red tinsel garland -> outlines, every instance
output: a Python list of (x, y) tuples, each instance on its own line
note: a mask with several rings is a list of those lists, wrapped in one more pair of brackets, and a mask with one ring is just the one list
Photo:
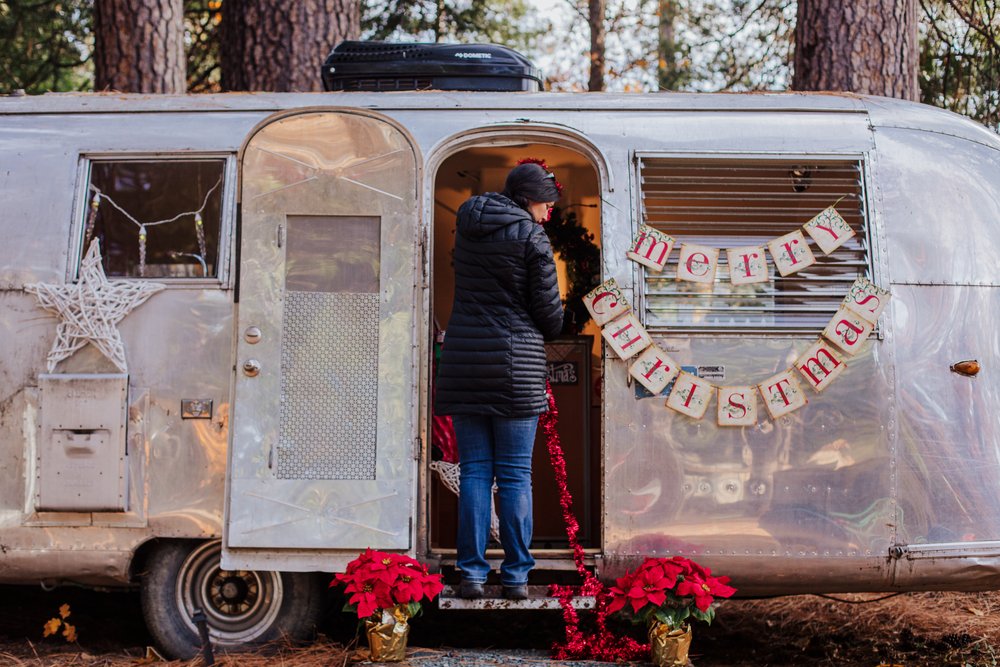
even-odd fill
[[(579, 524), (572, 510), (572, 498), (567, 485), (566, 465), (557, 430), (558, 412), (551, 387), (547, 382), (548, 412), (541, 415), (539, 422), (546, 437), (546, 443), (559, 492), (559, 499), (568, 538), (577, 570), (583, 578), (583, 585), (579, 587), (552, 585), (549, 594), (559, 599), (566, 628), (564, 641), (553, 645), (553, 657), (560, 660), (575, 659), (587, 659), (611, 662), (624, 662), (648, 655), (649, 646), (638, 642), (631, 638), (617, 636), (607, 628), (609, 596), (604, 586), (585, 566), (584, 551), (578, 540)], [(594, 634), (586, 634), (581, 630), (579, 616), (571, 601), (578, 594), (593, 596), (596, 602)]]

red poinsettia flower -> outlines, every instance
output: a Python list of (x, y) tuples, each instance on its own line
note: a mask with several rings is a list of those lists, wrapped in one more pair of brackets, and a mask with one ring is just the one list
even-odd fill
[(347, 600), (351, 604), (356, 604), (359, 618), (367, 617), (375, 613), (379, 609), (393, 607), (391, 587), (379, 581), (375, 581), (362, 584), (358, 586), (351, 585), (347, 586), (354, 589), (354, 594)]
[(420, 575), (414, 571), (412, 576), (404, 573), (399, 578), (396, 583), (393, 593), (394, 598), (397, 603), (417, 602), (424, 596), (424, 590)]
[(414, 559), (402, 554), (392, 554), (368, 549), (348, 564), (345, 573), (335, 575), (334, 581), (345, 585), (345, 592), (349, 594), (348, 604), (356, 607), (359, 618), (370, 616), (379, 610), (402, 604), (418, 603), (425, 597), (430, 601), (442, 590), (441, 575), (429, 574), (426, 567)]
[(444, 588), (440, 575), (430, 575), (425, 572), (424, 576), (422, 577), (421, 584), (423, 586), (424, 596), (426, 596), (428, 600), (433, 600)]
[(707, 611), (716, 597), (727, 598), (735, 594), (735, 588), (728, 586), (729, 577), (710, 577), (710, 570), (704, 569), (708, 575), (704, 578), (693, 574), (677, 585), (676, 595), (680, 597), (694, 596), (696, 607), (701, 611)]
[(629, 600), (627, 593), (631, 588), (634, 577), (630, 572), (616, 580), (616, 585), (611, 587), (609, 591), (611, 598), (608, 608), (609, 613), (613, 613), (622, 609)]
[(679, 628), (696, 608), (701, 614), (698, 619), (710, 622), (715, 613), (711, 606), (716, 598), (728, 598), (737, 591), (728, 585), (729, 577), (713, 577), (710, 570), (689, 559), (678, 556), (671, 558), (648, 558), (633, 572), (619, 578), (609, 592), (608, 614), (626, 609), (635, 622), (649, 621), (653, 617)]
[(666, 600), (666, 591), (672, 586), (661, 567), (646, 567), (638, 569), (624, 591), (624, 597), (631, 606), (633, 612), (637, 612), (648, 604), (655, 606), (661, 606)]

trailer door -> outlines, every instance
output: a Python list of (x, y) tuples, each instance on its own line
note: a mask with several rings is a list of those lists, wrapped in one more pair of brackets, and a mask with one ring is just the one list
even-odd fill
[(363, 111), (310, 111), (279, 114), (256, 128), (245, 145), (241, 159), (241, 218), (234, 392), (228, 474), (223, 566), (230, 568), (295, 570), (334, 569), (364, 548), (410, 550), (417, 447), (417, 310), (419, 284), (417, 152), (405, 133), (388, 120)]

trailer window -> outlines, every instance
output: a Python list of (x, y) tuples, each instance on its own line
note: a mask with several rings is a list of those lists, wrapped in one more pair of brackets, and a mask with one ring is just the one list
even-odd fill
[(84, 216), (82, 254), (86, 253), (93, 241), (98, 239), (105, 271), (108, 276), (139, 278), (212, 278), (217, 276), (225, 159), (97, 160), (89, 161), (86, 205)]
[(692, 159), (643, 157), (639, 163), (642, 201), (641, 216), (643, 223), (672, 235), (680, 243), (690, 243), (723, 249), (759, 245), (798, 229), (823, 209), (832, 204), (858, 234), (827, 257), (813, 244), (817, 262), (812, 267), (786, 277), (780, 276), (769, 259), (770, 281), (736, 286), (730, 283), (725, 251), (720, 252), (718, 274), (713, 285), (676, 280), (676, 264), (669, 264), (660, 274), (643, 269), (642, 304), (646, 327), (655, 332), (680, 329), (692, 332), (812, 333), (822, 328), (833, 315), (851, 283), (860, 275), (871, 275), (871, 260), (864, 192), (863, 161), (854, 160)]

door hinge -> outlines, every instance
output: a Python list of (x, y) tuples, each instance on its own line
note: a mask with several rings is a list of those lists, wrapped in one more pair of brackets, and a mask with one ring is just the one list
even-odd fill
[(420, 252), (420, 267), (419, 269), (421, 278), (420, 283), (422, 289), (426, 289), (428, 285), (427, 255), (426, 248), (426, 236), (421, 236), (418, 241)]

